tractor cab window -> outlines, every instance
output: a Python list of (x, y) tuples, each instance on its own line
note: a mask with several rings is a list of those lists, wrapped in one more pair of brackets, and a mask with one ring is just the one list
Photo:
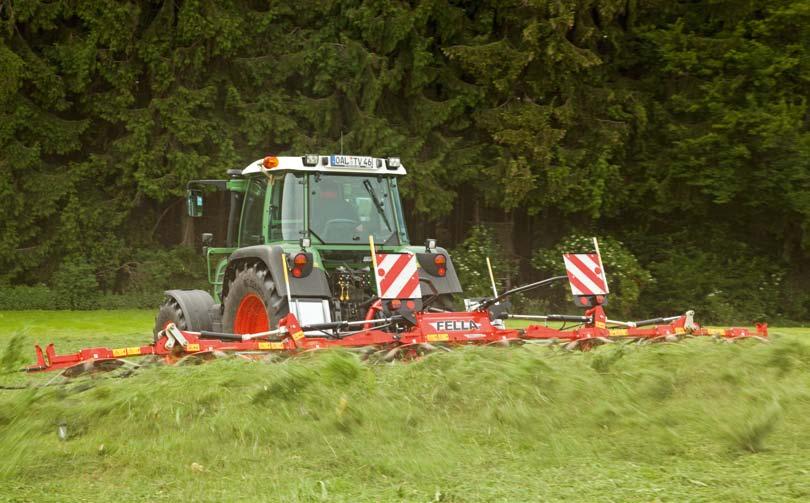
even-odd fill
[(316, 173), (310, 176), (309, 228), (314, 238), (324, 243), (337, 244), (355, 244), (367, 242), (369, 235), (373, 235), (377, 244), (400, 244), (407, 241), (400, 232), (397, 220), (399, 212), (399, 198), (395, 197), (390, 185), (390, 178), (374, 176), (337, 175)]
[(269, 238), (270, 242), (299, 240), (305, 231), (304, 218), (304, 176), (292, 173), (286, 173), (273, 176), (271, 180), (271, 199), (269, 211), (270, 215), (270, 234)]
[(263, 233), (263, 218), (264, 214), (263, 210), (267, 186), (267, 181), (263, 178), (253, 178), (248, 184), (244, 198), (239, 239), (239, 246), (248, 246), (262, 244), (264, 240)]

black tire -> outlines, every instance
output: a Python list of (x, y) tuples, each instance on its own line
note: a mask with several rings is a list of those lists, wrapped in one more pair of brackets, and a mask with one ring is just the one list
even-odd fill
[(154, 341), (156, 342), (159, 338), (159, 332), (163, 330), (168, 323), (174, 323), (179, 330), (188, 330), (188, 324), (185, 316), (178, 302), (173, 298), (167, 298), (159, 308), (155, 321), (155, 326), (153, 330)]
[(272, 329), (278, 326), (278, 321), (285, 316), (289, 311), (287, 299), (279, 295), (277, 291), (271, 275), (264, 265), (260, 263), (247, 264), (236, 273), (228, 288), (227, 295), (223, 302), (223, 330), (227, 333), (237, 333), (235, 327), (238, 308), (245, 297), (251, 294), (256, 295), (262, 300), (269, 324), (268, 328)]

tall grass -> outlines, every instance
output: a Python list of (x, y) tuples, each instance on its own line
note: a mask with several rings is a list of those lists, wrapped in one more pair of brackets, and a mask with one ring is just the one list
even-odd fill
[[(580, 501), (785, 500), (810, 498), (810, 427), (810, 365), (808, 344), (798, 335), (777, 337), (772, 343), (718, 344), (704, 338), (677, 344), (602, 347), (587, 354), (533, 346), (518, 348), (464, 348), (406, 364), (367, 365), (347, 351), (327, 351), (271, 364), (229, 358), (204, 365), (147, 368), (126, 379), (85, 379), (66, 385), (0, 393), (0, 499), (15, 501), (177, 500), (224, 501), (496, 501), (576, 500)], [(66, 440), (57, 436), (58, 425), (66, 425)]]

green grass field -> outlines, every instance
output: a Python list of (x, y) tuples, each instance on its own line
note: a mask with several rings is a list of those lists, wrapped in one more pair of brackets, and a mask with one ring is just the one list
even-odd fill
[[(349, 353), (330, 351), (273, 364), (227, 359), (205, 365), (146, 368), (126, 379), (84, 378), (67, 385), (0, 391), (0, 501), (481, 501), (767, 501), (810, 500), (810, 329), (774, 330), (773, 342), (716, 343), (706, 337), (676, 344), (606, 346), (585, 354), (535, 346), (516, 348), (469, 348), (431, 355), (417, 362), (374, 366), (361, 363)], [(91, 344), (134, 345), (151, 339), (152, 312), (115, 312), (0, 312), (1, 384), (20, 385), (33, 377), (7, 371), (21, 365), (18, 349), (23, 334), (23, 359), (31, 360), (33, 342), (56, 342), (60, 352)], [(59, 423), (67, 424), (67, 441), (56, 436)]]

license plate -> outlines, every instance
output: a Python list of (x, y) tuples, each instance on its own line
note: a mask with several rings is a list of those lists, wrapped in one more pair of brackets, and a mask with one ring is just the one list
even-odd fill
[(337, 155), (331, 155), (330, 160), (331, 166), (336, 167), (350, 167), (373, 168), (373, 157), (359, 156)]

